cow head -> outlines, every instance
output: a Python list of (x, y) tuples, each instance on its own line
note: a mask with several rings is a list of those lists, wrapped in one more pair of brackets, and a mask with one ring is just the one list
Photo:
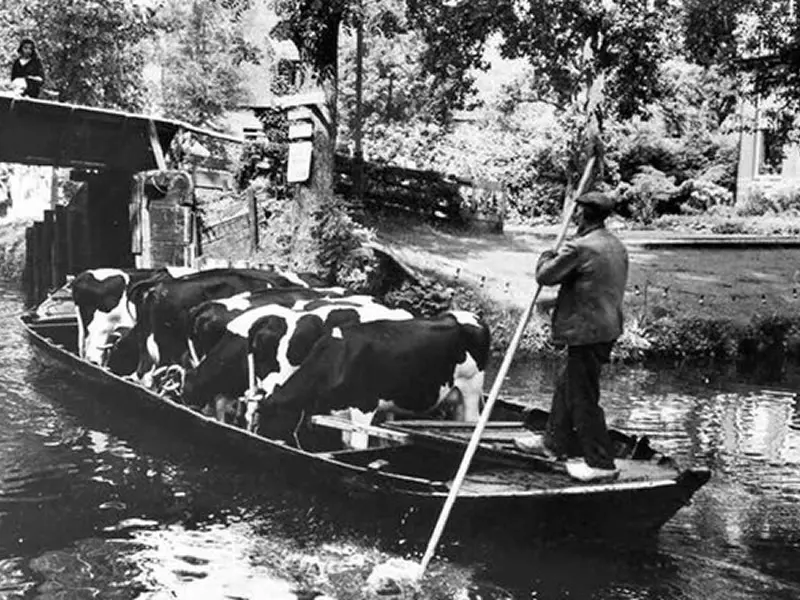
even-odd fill
[(135, 320), (135, 313), (131, 313), (127, 299), (126, 289), (130, 281), (130, 276), (120, 269), (94, 269), (82, 272), (72, 281), (72, 296), (76, 307), (79, 329), (79, 352), (81, 356), (92, 363), (103, 365), (107, 355), (115, 340), (123, 331), (133, 327)]
[(261, 399), (257, 402), (250, 425), (253, 432), (262, 437), (292, 443), (304, 417), (305, 413), (302, 409), (277, 402), (270, 397)]
[(108, 354), (107, 367), (111, 372), (117, 375), (124, 376), (133, 374), (136, 370), (139, 360), (139, 356), (136, 326), (120, 336)]

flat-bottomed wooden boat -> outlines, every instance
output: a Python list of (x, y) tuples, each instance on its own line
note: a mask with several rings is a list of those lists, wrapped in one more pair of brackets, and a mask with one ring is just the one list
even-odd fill
[[(259, 436), (203, 414), (77, 357), (77, 326), (71, 301), (64, 292), (55, 294), (20, 320), (34, 343), (69, 369), (109, 387), (108, 402), (133, 404), (144, 419), (156, 412), (179, 425), (180, 431), (209, 443), (231, 448), (251, 464), (278, 472), (290, 481), (324, 486), (349, 499), (357, 498), (398, 515), (411, 510), (431, 525), (443, 504), (472, 431), (471, 423), (428, 421), (398, 421), (378, 427), (358, 425), (336, 416), (316, 415), (309, 426), (341, 441), (341, 431), (353, 431), (381, 441), (379, 445), (359, 450), (333, 444), (313, 452)], [(706, 468), (677, 468), (672, 461), (652, 451), (646, 441), (613, 431), (618, 453), (619, 479), (604, 483), (580, 483), (568, 477), (563, 464), (518, 451), (512, 441), (527, 431), (522, 424), (522, 405), (500, 401), (485, 432), (450, 519), (449, 529), (471, 532), (496, 526), (519, 535), (555, 536), (570, 535), (641, 538), (651, 535), (676, 513), (711, 476)], [(546, 419), (546, 413), (538, 412), (539, 419)]]

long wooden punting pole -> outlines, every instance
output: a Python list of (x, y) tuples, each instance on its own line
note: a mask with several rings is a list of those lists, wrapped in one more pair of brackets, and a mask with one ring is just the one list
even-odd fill
[[(479, 442), (491, 414), (502, 384), (530, 317), (541, 290), (542, 286), (537, 283), (535, 291), (531, 300), (525, 309), (512, 339), (507, 350), (490, 392), (485, 406), (480, 416), (465, 452), (445, 503), (436, 524), (420, 566), (418, 577), (422, 577), (434, 553)], [(578, 187), (572, 199), (565, 208), (563, 223), (555, 244), (554, 249), (558, 250), (565, 239), (576, 204), (575, 200), (582, 194), (594, 166), (595, 158), (591, 157), (587, 163)]]

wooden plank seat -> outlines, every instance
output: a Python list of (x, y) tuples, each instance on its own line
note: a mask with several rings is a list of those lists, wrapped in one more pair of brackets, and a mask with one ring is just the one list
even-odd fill
[[(546, 471), (563, 475), (556, 480), (551, 478), (548, 485), (557, 487), (575, 485), (574, 481), (567, 477), (565, 463), (551, 460), (518, 450), (513, 443), (515, 437), (523, 435), (526, 431), (519, 422), (489, 421), (481, 439), (476, 457), (476, 465), (470, 478), (472, 486), (478, 488), (485, 484), (491, 487), (499, 485), (499, 481), (485, 482), (479, 475), (481, 463), (502, 464), (510, 469), (508, 473), (515, 473), (528, 483), (521, 482), (517, 485), (538, 487), (540, 479), (535, 476), (522, 476), (521, 471)], [(314, 415), (311, 420), (312, 424), (350, 432), (359, 432), (400, 444), (412, 444), (440, 449), (451, 452), (463, 452), (474, 430), (474, 423), (419, 420), (413, 421), (395, 421), (379, 426), (356, 423), (342, 417), (327, 415)], [(621, 474), (616, 482), (673, 481), (678, 473), (677, 469), (659, 464), (654, 461), (625, 459), (619, 458), (614, 461)]]

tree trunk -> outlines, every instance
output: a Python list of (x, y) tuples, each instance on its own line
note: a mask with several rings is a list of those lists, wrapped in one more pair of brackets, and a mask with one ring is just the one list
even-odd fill
[[(315, 75), (316, 84), (324, 93), (326, 101), (326, 110), (313, 109), (313, 121), (314, 127), (311, 171), (309, 180), (296, 186), (293, 216), (293, 236), (290, 252), (290, 267), (297, 271), (319, 271), (319, 265), (317, 260), (319, 247), (314, 232), (318, 220), (320, 208), (333, 200), (333, 193), (335, 162), (336, 125), (337, 119), (336, 111), (338, 82), (337, 55), (333, 52), (330, 63)], [(338, 29), (339, 25), (337, 20), (335, 39), (338, 43)]]

